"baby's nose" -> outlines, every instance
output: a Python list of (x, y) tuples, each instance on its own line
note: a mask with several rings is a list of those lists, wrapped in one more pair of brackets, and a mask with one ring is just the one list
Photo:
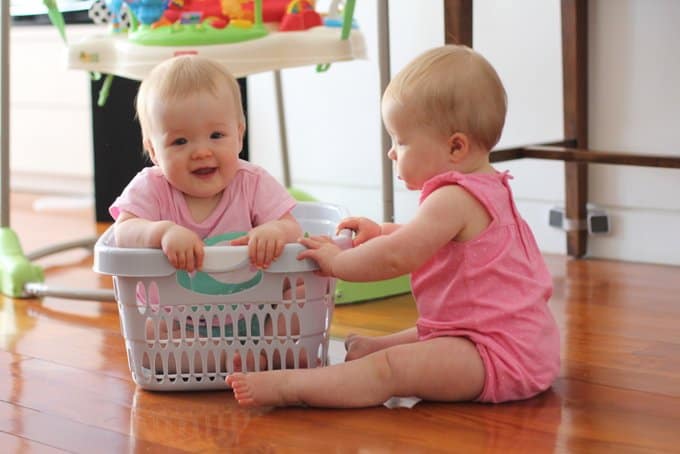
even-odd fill
[(209, 147), (201, 146), (199, 146), (194, 149), (192, 156), (195, 159), (202, 159), (208, 157), (212, 154), (212, 152)]

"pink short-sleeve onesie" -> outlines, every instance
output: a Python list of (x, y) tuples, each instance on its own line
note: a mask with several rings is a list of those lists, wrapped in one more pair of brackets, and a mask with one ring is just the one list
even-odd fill
[(192, 230), (204, 239), (230, 232), (240, 231), (245, 232), (256, 226), (279, 218), (291, 211), (296, 204), (294, 199), (283, 186), (262, 168), (246, 161), (240, 160), (239, 167), (232, 181), (223, 192), (223, 196), (215, 210), (202, 222), (195, 222), (189, 211), (182, 193), (169, 183), (158, 167), (148, 167), (142, 170), (135, 176), (108, 210), (115, 220), (124, 211), (148, 220), (168, 220)]
[(432, 192), (445, 185), (458, 185), (468, 191), (485, 207), (491, 218), (490, 224), (477, 238), (464, 242), (451, 241), (412, 275), (412, 288), (419, 313), (417, 325), (420, 340), (443, 336), (459, 336), (467, 338), (475, 344), (485, 366), (485, 385), (477, 400), (484, 402), (500, 402), (529, 398), (549, 388), (558, 374), (560, 365), (560, 344), (558, 328), (547, 304), (552, 292), (552, 279), (531, 231), (517, 211), (508, 182), (508, 173), (484, 174), (465, 174), (449, 172), (435, 177), (425, 183), (420, 198), (421, 203)]

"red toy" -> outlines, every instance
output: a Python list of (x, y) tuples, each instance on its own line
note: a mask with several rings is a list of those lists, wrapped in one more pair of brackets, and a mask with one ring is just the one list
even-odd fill
[(283, 17), (279, 29), (281, 31), (294, 31), (305, 30), (315, 26), (322, 25), (322, 20), (320, 15), (315, 10), (313, 1), (307, 0), (292, 0), (286, 9), (286, 13)]
[(223, 13), (221, 0), (170, 0), (167, 7), (162, 16), (157, 22), (153, 24), (154, 28), (161, 26), (177, 23), (192, 23), (196, 22), (201, 23), (206, 20), (209, 20), (210, 25), (216, 28), (225, 28), (229, 23), (231, 18)]
[[(285, 14), (290, 1), (291, 0), (263, 0), (262, 10), (263, 22), (267, 23), (276, 22), (280, 22)], [(253, 12), (253, 2), (249, 1), (242, 4), (243, 10)]]

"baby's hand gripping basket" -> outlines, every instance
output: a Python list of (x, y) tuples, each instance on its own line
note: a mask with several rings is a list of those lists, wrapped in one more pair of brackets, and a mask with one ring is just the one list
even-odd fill
[[(327, 365), (329, 330), (333, 311), (335, 279), (315, 275), (316, 265), (312, 260), (298, 261), (296, 257), (304, 247), (298, 244), (287, 244), (282, 255), (265, 271), (250, 267), (246, 246), (212, 246), (207, 242), (203, 271), (191, 274), (174, 269), (160, 250), (144, 248), (116, 248), (112, 228), (108, 228), (95, 245), (94, 271), (112, 276), (130, 368), (134, 382), (145, 390), (187, 390), (224, 389), (226, 375), (236, 370), (251, 371), (267, 369), (315, 367)], [(334, 205), (311, 202), (299, 202), (293, 212), (306, 234), (334, 236), (339, 221), (348, 215), (346, 211)], [(349, 230), (334, 238), (341, 247), (349, 247), (351, 240)]]

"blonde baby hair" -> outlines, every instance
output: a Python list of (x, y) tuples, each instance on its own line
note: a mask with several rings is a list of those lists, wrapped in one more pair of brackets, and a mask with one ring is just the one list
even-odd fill
[(385, 91), (384, 97), (390, 97), (402, 105), (412, 107), (416, 122), (420, 125), (433, 127), (448, 137), (457, 132), (464, 133), (487, 150), (491, 150), (499, 140), (503, 129), (507, 108), (507, 96), (501, 81), (495, 70), (485, 58), (468, 47), (460, 45), (445, 45), (425, 52), (406, 65), (391, 81)]
[(234, 101), (236, 110), (241, 122), (245, 127), (245, 116), (243, 110), (240, 91), (238, 83), (231, 73), (221, 64), (207, 58), (195, 55), (184, 55), (169, 59), (157, 65), (141, 83), (136, 99), (136, 108), (142, 131), (143, 140), (149, 139), (151, 128), (149, 110), (150, 100), (154, 98), (171, 102), (198, 93), (207, 92), (217, 96), (225, 87), (229, 90)]

